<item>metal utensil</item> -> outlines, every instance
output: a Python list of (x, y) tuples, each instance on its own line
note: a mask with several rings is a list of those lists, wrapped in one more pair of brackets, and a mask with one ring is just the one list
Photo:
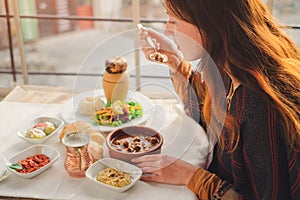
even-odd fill
[[(146, 38), (146, 39), (148, 43), (153, 49), (156, 53), (157, 51), (156, 47), (152, 39), (148, 34)], [(142, 31), (144, 27), (143, 26), (142, 24), (137, 24), (137, 27), (140, 28), (138, 29)]]
[[(158, 51), (157, 50), (155, 45), (152, 39), (148, 34), (146, 38), (146, 39), (149, 45), (153, 48), (154, 52), (149, 55), (150, 60), (161, 63), (165, 63), (169, 60), (168, 59), (167, 55), (163, 54)], [(143, 28), (144, 28), (142, 24), (137, 24), (137, 26), (142, 32)]]

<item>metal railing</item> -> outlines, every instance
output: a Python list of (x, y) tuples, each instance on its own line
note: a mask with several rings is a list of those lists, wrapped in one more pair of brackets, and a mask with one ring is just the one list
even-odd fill
[[(166, 20), (153, 20), (141, 19), (139, 14), (140, 8), (139, 0), (132, 0), (133, 18), (128, 18), (122, 19), (91, 17), (74, 16), (46, 15), (19, 15), (18, 6), (17, 0), (4, 0), (6, 14), (0, 14), (0, 18), (6, 18), (7, 27), (8, 43), (10, 56), (11, 66), (11, 70), (0, 70), (0, 74), (12, 74), (14, 83), (17, 83), (17, 74), (22, 74), (23, 78), (24, 84), (28, 84), (28, 75), (44, 75), (67, 76), (99, 76), (99, 74), (93, 73), (73, 73), (51, 72), (27, 72), (27, 69), (24, 56), (24, 43), (22, 39), (22, 34), (20, 28), (20, 19), (36, 19), (40, 20), (44, 19), (49, 20), (69, 20), (73, 21), (86, 20), (102, 22), (115, 22), (128, 23), (132, 23), (135, 28), (137, 23), (166, 23)], [(22, 72), (16, 70), (14, 59), (14, 55), (13, 40), (10, 21), (11, 18), (14, 18), (16, 27), (20, 29), (17, 30), (18, 40), (18, 44), (21, 61), (22, 68)], [(136, 69), (136, 75), (131, 77), (136, 77), (136, 85), (138, 86), (140, 82), (139, 80), (141, 76), (139, 72), (137, 67)], [(138, 52), (135, 55), (135, 60), (136, 66), (138, 66), (140, 62)], [(300, 26), (285, 26), (286, 28), (293, 29), (300, 29)], [(268, 0), (267, 4), (271, 9), (273, 6), (273, 0)], [(10, 14), (10, 2), (13, 5), (14, 15)], [(142, 76), (146, 78), (166, 78), (168, 77), (146, 76)]]
[[(80, 16), (76, 16), (44, 15), (19, 15), (18, 5), (17, 0), (4, 0), (5, 4), (6, 15), (0, 14), (0, 18), (6, 18), (8, 32), (7, 30), (8, 39), (8, 43), (11, 63), (11, 70), (0, 70), (0, 74), (12, 74), (14, 83), (17, 83), (17, 74), (23, 75), (23, 80), (24, 84), (28, 84), (28, 75), (44, 75), (67, 76), (98, 76), (101, 74), (91, 73), (73, 73), (51, 72), (28, 72), (27, 69), (24, 56), (24, 43), (22, 39), (20, 25), (20, 19), (33, 19), (44, 20), (42, 19), (51, 20), (61, 20), (80, 21), (84, 20), (106, 22), (110, 22), (133, 23), (133, 28), (139, 23), (166, 23), (166, 20), (152, 20), (140, 19), (139, 10), (139, 0), (132, 0), (133, 18), (122, 19), (91, 17), (88, 16), (84, 17)], [(21, 61), (22, 68), (22, 72), (16, 70), (14, 59), (13, 39), (10, 20), (12, 18), (14, 18), (16, 27), (16, 31), (19, 35), (18, 40), (18, 45)], [(135, 74), (130, 77), (136, 77), (136, 85), (139, 87), (141, 75), (137, 66)], [(138, 67), (139, 65), (139, 56), (138, 51), (135, 55), (135, 62)], [(166, 78), (168, 77), (144, 76), (142, 77), (149, 78)], [(14, 15), (10, 14), (10, 7), (12, 1)], [(136, 47), (138, 42), (136, 38)]]

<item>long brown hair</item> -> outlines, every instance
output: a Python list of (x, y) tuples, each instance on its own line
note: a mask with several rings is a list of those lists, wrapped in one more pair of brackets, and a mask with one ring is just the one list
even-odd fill
[[(228, 0), (224, 1), (218, 0), (165, 0), (165, 6), (169, 12), (186, 21), (196, 26), (200, 32), (203, 39), (203, 47), (215, 62), (220, 72), (224, 71), (224, 66), (228, 63), (229, 70), (234, 77), (245, 86), (256, 90), (271, 105), (273, 109), (278, 111), (282, 118), (286, 131), (286, 135), (291, 147), (299, 152), (300, 144), (300, 57), (299, 50), (290, 38), (281, 30), (280, 25), (272, 16), (267, 7), (262, 0)], [(211, 118), (214, 114), (216, 119), (218, 119), (218, 112), (211, 105), (211, 101), (214, 96), (206, 93), (204, 103), (204, 118), (207, 123), (212, 123)], [(227, 115), (224, 126), (231, 131), (230, 138), (231, 146), (235, 146), (237, 126), (236, 122), (231, 117)], [(224, 148), (224, 139), (221, 135), (220, 139), (222, 148)]]

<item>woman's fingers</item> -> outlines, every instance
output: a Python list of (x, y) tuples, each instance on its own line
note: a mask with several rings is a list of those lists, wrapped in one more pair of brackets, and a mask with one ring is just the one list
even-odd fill
[(154, 173), (159, 171), (160, 170), (156, 167), (144, 166), (145, 167), (140, 167), (140, 169), (141, 169), (143, 173)]
[(164, 35), (151, 29), (142, 28), (140, 34), (139, 32), (139, 36), (141, 41), (141, 46), (147, 47), (151, 46), (147, 40), (147, 37), (150, 37), (152, 41), (155, 45), (156, 49), (159, 50), (161, 46), (160, 41), (163, 41), (167, 38)]
[(146, 29), (148, 35), (152, 38), (156, 38), (158, 40), (163, 40), (167, 37), (165, 35), (156, 31), (152, 29)]
[(150, 172), (159, 171), (169, 166), (177, 160), (168, 156), (159, 154), (154, 154), (156, 155), (149, 155), (136, 158), (132, 159), (131, 161), (135, 163), (136, 163), (137, 166), (141, 168), (143, 172)]
[(152, 155), (148, 155), (135, 158), (134, 157), (131, 161), (136, 163), (143, 162), (150, 162), (159, 160), (163, 155), (159, 154), (154, 154)]
[(158, 42), (154, 43), (156, 44), (156, 47), (159, 52), (160, 49), (160, 43)]
[(152, 182), (164, 183), (164, 182), (161, 176), (156, 174), (144, 174), (141, 176), (141, 180), (143, 181)]
[[(141, 32), (140, 35), (140, 46), (143, 48), (147, 48), (145, 49), (152, 48), (153, 48), (149, 43), (148, 38), (147, 40), (148, 34), (147, 32)], [(160, 43), (158, 42), (157, 41), (155, 38), (150, 37), (150, 39), (155, 46), (155, 50), (156, 48), (157, 52), (160, 48)]]
[(140, 39), (146, 39), (147, 35), (148, 37), (148, 32), (146, 31), (141, 31), (139, 34)]
[(141, 168), (146, 167), (151, 167), (155, 168), (160, 167), (158, 165), (160, 164), (156, 161), (152, 161), (154, 162), (141, 162), (136, 165)]
[(135, 163), (139, 167), (140, 167), (143, 173), (141, 180), (155, 182), (166, 183), (180, 185), (185, 185), (188, 181), (192, 175), (198, 168), (186, 162), (176, 158), (167, 155), (157, 154), (149, 155), (136, 158), (130, 160)]
[[(177, 70), (178, 66), (182, 63), (183, 57), (182, 52), (178, 50), (177, 45), (169, 38), (163, 34), (152, 29), (148, 28), (140, 28), (140, 30), (141, 30), (139, 34), (140, 40), (140, 45), (142, 50), (145, 55), (146, 59), (150, 61), (154, 61), (157, 59), (153, 59), (153, 54), (156, 51), (160, 53), (161, 54), (157, 54), (162, 56), (159, 58), (161, 59), (157, 58), (159, 63), (160, 62), (166, 64), (172, 69)], [(152, 42), (154, 43), (154, 47), (150, 45), (148, 41), (147, 42), (147, 37), (150, 37)], [(163, 62), (160, 60), (163, 59)], [(152, 56), (150, 59), (151, 54)]]

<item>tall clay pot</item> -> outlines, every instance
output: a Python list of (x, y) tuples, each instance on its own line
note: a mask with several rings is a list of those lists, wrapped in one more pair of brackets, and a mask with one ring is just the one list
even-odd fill
[(103, 75), (102, 85), (105, 93), (106, 99), (112, 103), (115, 101), (119, 100), (124, 101), (126, 100), (129, 89), (130, 83), (130, 79), (129, 75), (127, 71), (127, 60), (123, 57), (114, 57), (114, 58), (106, 60), (106, 69)]
[(129, 75), (127, 71), (125, 71), (121, 73), (115, 74), (109, 73), (106, 71), (105, 70), (103, 77), (102, 83), (106, 99), (111, 102), (113, 102), (117, 100), (125, 101), (126, 100), (129, 89), (130, 83), (130, 79)]

